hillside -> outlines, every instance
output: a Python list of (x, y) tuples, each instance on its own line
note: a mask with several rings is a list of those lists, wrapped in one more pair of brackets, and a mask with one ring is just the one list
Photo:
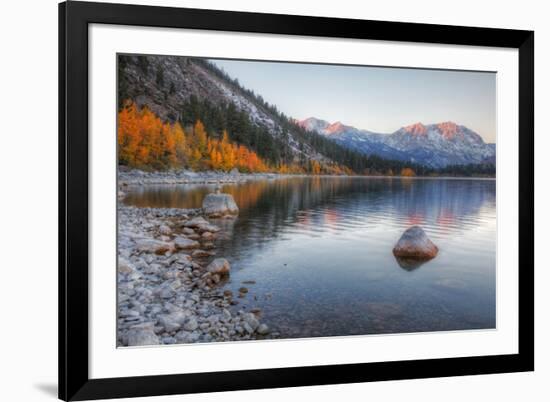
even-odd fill
[(227, 132), (230, 141), (246, 147), (257, 154), (271, 167), (284, 170), (287, 166), (307, 172), (319, 170), (326, 173), (345, 172), (376, 174), (390, 171), (398, 172), (407, 167), (413, 168), (419, 174), (429, 173), (429, 169), (415, 163), (392, 160), (374, 155), (368, 156), (337, 143), (314, 131), (304, 129), (292, 119), (279, 112), (275, 106), (269, 104), (260, 96), (242, 86), (207, 60), (185, 57), (119, 55), (118, 68), (118, 88), (119, 110), (130, 100), (139, 108), (147, 108), (164, 122), (181, 124), (187, 133), (199, 121), (203, 124), (208, 135), (214, 140), (221, 140), (223, 132)]

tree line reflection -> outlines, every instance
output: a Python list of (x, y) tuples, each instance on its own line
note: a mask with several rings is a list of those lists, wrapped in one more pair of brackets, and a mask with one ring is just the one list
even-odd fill
[[(442, 231), (466, 226), (475, 219), (479, 219), (480, 210), (484, 205), (495, 206), (495, 180), (427, 180), (392, 178), (295, 177), (282, 179), (255, 181), (242, 184), (227, 184), (222, 187), (222, 191), (233, 195), (240, 209), (239, 217), (234, 221), (225, 220), (217, 223), (225, 227), (224, 248), (240, 247), (246, 242), (255, 242), (259, 246), (292, 230), (321, 233), (325, 230), (345, 231), (354, 228), (393, 223), (405, 227), (413, 225), (428, 225)], [(215, 185), (184, 185), (180, 186), (159, 186), (147, 187), (130, 193), (124, 202), (141, 207), (162, 207), (195, 208), (200, 206), (205, 195), (214, 190)]]

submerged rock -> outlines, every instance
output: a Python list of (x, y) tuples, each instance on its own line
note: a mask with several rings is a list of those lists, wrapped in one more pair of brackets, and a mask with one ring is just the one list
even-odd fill
[(239, 213), (239, 209), (233, 198), (232, 194), (220, 193), (209, 193), (204, 199), (202, 205), (203, 210), (205, 214), (211, 217), (220, 217), (228, 215), (236, 215)]
[(393, 254), (397, 257), (411, 259), (416, 259), (425, 260), (433, 258), (437, 255), (438, 251), (437, 247), (427, 236), (422, 228), (418, 226), (413, 226), (406, 230), (401, 237), (393, 249)]

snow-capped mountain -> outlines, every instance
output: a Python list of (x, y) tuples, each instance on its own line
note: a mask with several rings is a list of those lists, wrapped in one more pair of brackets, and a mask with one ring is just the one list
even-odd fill
[(331, 123), (312, 117), (298, 122), (299, 125), (308, 130), (317, 132), (333, 140), (346, 147), (363, 153), (367, 155), (376, 155), (384, 158), (414, 162), (436, 168), (440, 168), (450, 165), (459, 165), (483, 163), (494, 163), (496, 151), (495, 144), (486, 144), (478, 134), (464, 126), (451, 122), (426, 125), (418, 123), (404, 127), (391, 134), (379, 134), (345, 125), (340, 122)]
[(344, 124), (340, 122), (330, 123), (326, 121), (314, 118), (309, 118), (296, 123), (309, 131), (313, 131), (323, 135), (350, 149), (355, 150), (367, 155), (376, 155), (386, 159), (406, 161), (410, 159), (407, 154), (400, 151), (385, 144), (385, 139), (386, 135), (359, 129)]

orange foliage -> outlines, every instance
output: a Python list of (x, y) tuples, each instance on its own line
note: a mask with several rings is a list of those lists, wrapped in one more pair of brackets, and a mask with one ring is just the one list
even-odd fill
[(147, 108), (139, 109), (132, 103), (127, 103), (118, 116), (118, 143), (119, 163), (135, 167), (167, 168), (182, 165), (186, 159), (186, 138), (182, 127), (178, 123), (172, 124), (164, 123), (153, 113)]
[(165, 123), (146, 107), (140, 109), (131, 102), (127, 102), (118, 115), (118, 149), (119, 163), (133, 167), (159, 169), (182, 167), (188, 167), (196, 170), (209, 169), (229, 171), (235, 168), (242, 172), (266, 172), (270, 170), (266, 163), (253, 151), (244, 146), (230, 142), (227, 131), (223, 132), (221, 140), (209, 137), (202, 122), (198, 120), (187, 135), (179, 123), (171, 124)]
[(400, 175), (406, 177), (412, 177), (416, 176), (416, 175), (413, 169), (409, 168), (403, 168)]

